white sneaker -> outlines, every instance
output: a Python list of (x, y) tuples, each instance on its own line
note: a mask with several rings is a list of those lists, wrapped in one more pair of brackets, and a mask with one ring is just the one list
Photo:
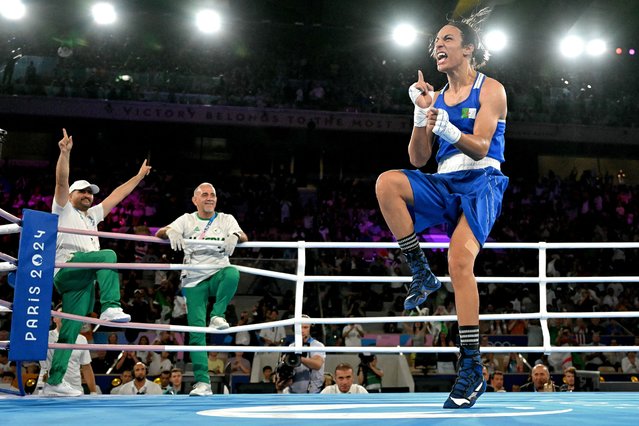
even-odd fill
[(209, 328), (212, 328), (218, 330), (223, 330), (229, 328), (229, 325), (225, 318), (217, 316), (213, 316), (215, 317), (212, 317), (209, 324)]
[(119, 307), (115, 308), (111, 307), (105, 310), (100, 316), (100, 320), (115, 322), (124, 323), (131, 321), (131, 316), (125, 313), (124, 313), (123, 309)]
[(211, 388), (211, 385), (203, 382), (197, 382), (193, 387), (193, 388), (189, 394), (189, 396), (206, 396), (213, 395)]
[(60, 384), (56, 385), (51, 385), (45, 382), (42, 392), (42, 396), (48, 396), (77, 397), (82, 395), (84, 393), (74, 388), (65, 381), (63, 380)]

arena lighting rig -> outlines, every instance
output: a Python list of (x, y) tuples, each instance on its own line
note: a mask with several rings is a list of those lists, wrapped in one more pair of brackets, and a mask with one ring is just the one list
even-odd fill
[[(572, 60), (583, 58), (590, 59), (612, 54), (634, 57), (636, 50), (633, 41), (624, 42), (607, 40), (594, 33), (589, 34), (574, 27), (555, 45), (562, 56)], [(127, 2), (115, 2), (97, 1), (84, 5), (85, 10), (77, 10), (81, 15), (92, 20), (96, 26), (108, 28), (117, 24), (126, 25), (121, 18), (127, 14)], [(202, 35), (214, 35), (220, 32), (226, 20), (216, 2), (209, 5), (205, 3), (193, 8), (188, 7), (184, 10), (192, 21), (192, 28), (197, 28)], [(424, 38), (432, 36), (433, 29), (419, 27), (410, 23), (398, 21), (394, 26), (387, 29), (388, 39), (405, 49), (420, 49)], [(31, 14), (42, 12), (36, 7), (38, 2), (23, 0), (3, 0), (0, 4), (0, 20), (12, 21), (16, 25), (21, 25), (20, 21), (28, 22)], [(509, 46), (509, 40), (512, 36), (504, 26), (508, 20), (498, 16), (495, 23), (490, 21), (484, 30), (484, 43), (489, 51), (494, 54)], [(312, 22), (313, 27), (331, 26), (321, 22)], [(160, 10), (144, 12), (149, 15), (141, 19), (146, 19), (152, 13), (164, 13)], [(250, 20), (251, 18), (238, 16), (239, 21)], [(228, 7), (234, 3), (223, 3), (222, 7)], [(262, 23), (270, 23), (271, 19), (264, 19)], [(302, 21), (294, 24), (305, 25)], [(176, 26), (180, 19), (176, 16)]]

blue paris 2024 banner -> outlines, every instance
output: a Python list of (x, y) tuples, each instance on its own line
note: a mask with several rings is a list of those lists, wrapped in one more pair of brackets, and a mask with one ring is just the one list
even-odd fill
[(18, 259), (18, 269), (16, 275), (12, 322), (9, 351), (9, 360), (16, 361), (42, 360), (46, 359), (48, 344), (48, 334), (51, 315), (51, 306), (56, 247), (58, 216), (53, 214), (25, 209), (24, 212)]

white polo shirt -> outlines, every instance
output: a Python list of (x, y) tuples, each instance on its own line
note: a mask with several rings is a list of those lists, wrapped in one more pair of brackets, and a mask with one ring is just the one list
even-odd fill
[[(103, 207), (101, 203), (92, 207), (87, 210), (86, 214), (78, 210), (69, 202), (64, 206), (60, 206), (54, 201), (52, 207), (52, 212), (58, 215), (58, 226), (68, 228), (97, 231), (97, 226), (104, 218)], [(64, 233), (58, 233), (56, 248), (56, 262), (68, 262), (76, 252), (89, 252), (101, 250), (98, 237)], [(56, 268), (54, 274), (58, 274), (59, 268)]]

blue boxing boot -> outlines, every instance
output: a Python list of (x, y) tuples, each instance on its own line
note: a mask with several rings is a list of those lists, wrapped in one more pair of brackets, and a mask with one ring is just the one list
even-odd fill
[(481, 358), (479, 349), (471, 349), (460, 347), (460, 357), (458, 361), (458, 375), (451, 392), (443, 407), (448, 409), (469, 408), (473, 406), (478, 398), (485, 392), (487, 386), (483, 376)]
[(436, 291), (441, 287), (441, 283), (433, 273), (430, 268), (427, 260), (422, 250), (417, 250), (403, 253), (406, 257), (412, 273), (413, 279), (408, 291), (404, 304), (404, 310), (411, 310), (417, 308), (426, 301), (427, 297), (432, 293)]

